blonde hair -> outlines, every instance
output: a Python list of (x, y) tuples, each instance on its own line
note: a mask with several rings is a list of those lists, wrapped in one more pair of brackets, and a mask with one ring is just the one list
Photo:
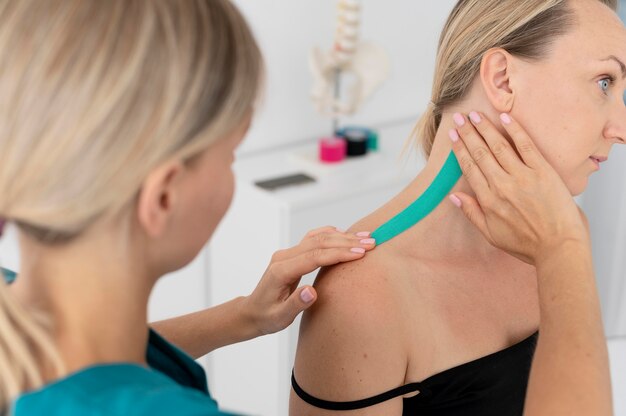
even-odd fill
[[(413, 136), (418, 138), (426, 155), (430, 155), (435, 136), (440, 124), (444, 109), (464, 98), (479, 71), (483, 55), (491, 48), (503, 48), (513, 55), (530, 60), (538, 60), (546, 56), (552, 43), (560, 36), (566, 34), (575, 21), (575, 14), (566, 0), (459, 0), (453, 9), (440, 36), (430, 103), (415, 128)], [(614, 10), (617, 10), (617, 0), (598, 0)]]
[[(263, 72), (260, 51), (243, 17), (228, 0), (0, 0), (0, 216), (16, 223), (22, 230), (45, 244), (60, 244), (79, 235), (102, 216), (122, 212), (134, 199), (148, 173), (160, 163), (172, 158), (190, 159), (239, 126), (251, 109), (259, 92)], [(49, 330), (27, 315), (9, 295), (5, 284), (0, 282), (0, 410), (22, 391), (42, 386), (41, 357), (57, 362)]]

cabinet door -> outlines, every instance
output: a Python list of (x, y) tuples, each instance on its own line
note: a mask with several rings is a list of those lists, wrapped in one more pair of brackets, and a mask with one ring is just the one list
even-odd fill
[[(211, 279), (209, 294), (211, 305), (216, 305), (238, 296), (251, 294), (269, 263), (272, 254), (284, 246), (285, 219), (289, 216), (283, 206), (263, 193), (246, 184), (240, 184), (230, 209), (215, 234), (209, 249), (209, 259)], [(209, 388), (223, 410), (239, 414), (267, 416), (282, 416), (287, 414), (278, 411), (279, 402), (277, 386), (285, 375), (278, 372), (284, 333), (278, 333), (222, 348), (209, 354)]]

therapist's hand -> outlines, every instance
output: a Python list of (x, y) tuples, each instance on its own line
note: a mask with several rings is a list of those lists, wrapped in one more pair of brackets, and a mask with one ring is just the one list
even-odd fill
[(527, 133), (509, 114), (501, 115), (501, 124), (513, 141), (512, 146), (483, 114), (472, 112), (469, 117), (463, 116), (465, 123), (450, 132), (454, 152), (466, 178), (475, 193), (475, 198), (459, 191), (449, 197), (455, 205), (460, 205), (468, 219), (481, 231), (491, 244), (504, 250), (532, 265), (566, 242), (588, 245), (589, 238), (586, 219), (575, 203), (569, 191), (559, 176), (543, 157)]
[(244, 303), (247, 315), (253, 320), (260, 335), (270, 334), (284, 329), (292, 323), (297, 315), (312, 305), (318, 297), (314, 288), (310, 286), (297, 287), (302, 276), (314, 271), (320, 267), (356, 260), (365, 256), (367, 252), (375, 247), (375, 241), (369, 237), (369, 232), (362, 232), (354, 234), (342, 232), (331, 226), (310, 231), (299, 244), (291, 248), (279, 251), (274, 254), (268, 267), (258, 285), (252, 294), (246, 298)]

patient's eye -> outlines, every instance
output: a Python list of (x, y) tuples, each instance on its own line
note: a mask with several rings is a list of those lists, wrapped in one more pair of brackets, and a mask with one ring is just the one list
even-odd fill
[(611, 77), (606, 77), (598, 81), (598, 84), (602, 90), (604, 94), (608, 94), (609, 90), (615, 80)]

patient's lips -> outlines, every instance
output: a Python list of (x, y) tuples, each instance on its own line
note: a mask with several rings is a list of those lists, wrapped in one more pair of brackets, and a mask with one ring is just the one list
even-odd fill
[(591, 156), (590, 159), (595, 165), (597, 170), (601, 169), (600, 168), (600, 163), (604, 162), (608, 160), (608, 157), (604, 156)]

